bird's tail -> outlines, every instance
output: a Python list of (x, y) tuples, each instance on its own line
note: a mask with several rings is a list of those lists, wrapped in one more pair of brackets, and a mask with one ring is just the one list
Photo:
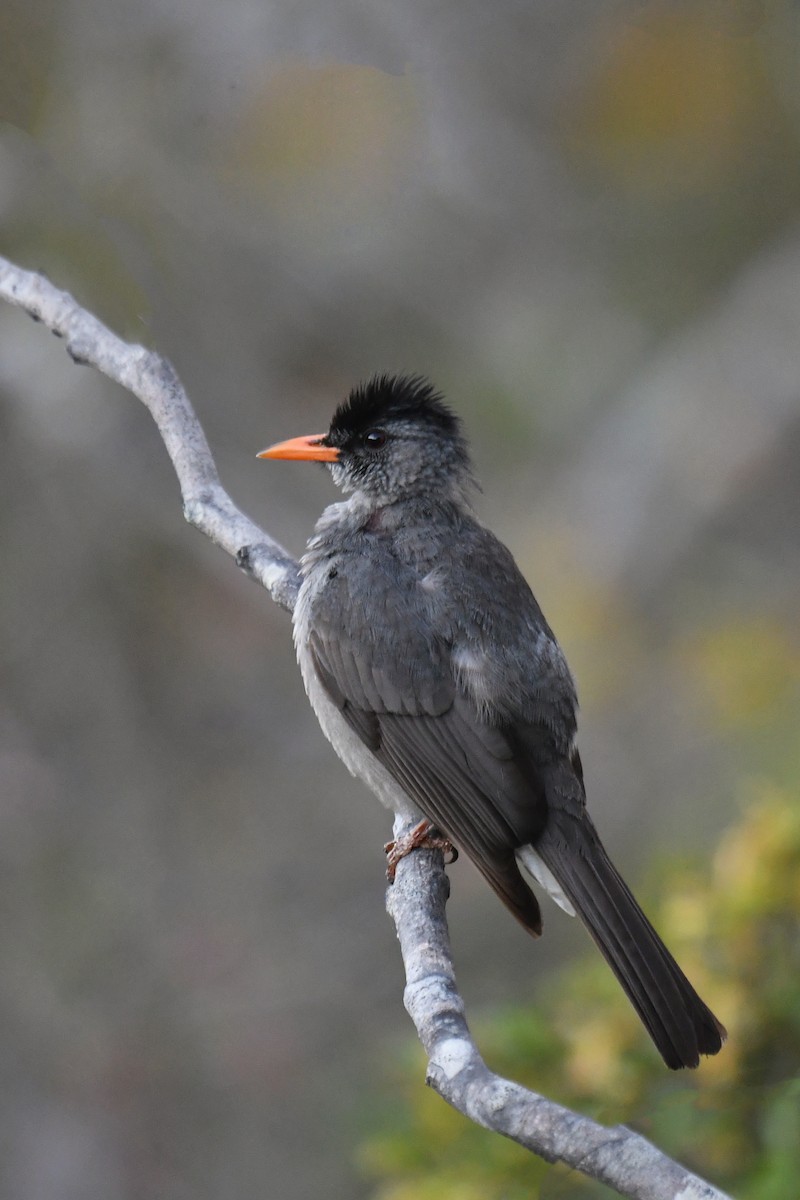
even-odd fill
[(609, 859), (585, 810), (579, 816), (550, 807), (547, 826), (535, 843), (535, 851), (578, 914), (628, 996), (669, 1068), (698, 1067), (700, 1056), (717, 1054), (727, 1033), (695, 991), (636, 902), (633, 895)]

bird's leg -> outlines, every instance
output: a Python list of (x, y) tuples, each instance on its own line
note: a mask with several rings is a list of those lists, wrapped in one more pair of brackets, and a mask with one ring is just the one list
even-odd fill
[(387, 857), (387, 879), (393, 884), (397, 866), (401, 859), (414, 850), (419, 848), (438, 849), (444, 853), (446, 866), (454, 862), (458, 859), (458, 850), (449, 840), (441, 835), (427, 818), (423, 819), (399, 839), (385, 843), (384, 850)]

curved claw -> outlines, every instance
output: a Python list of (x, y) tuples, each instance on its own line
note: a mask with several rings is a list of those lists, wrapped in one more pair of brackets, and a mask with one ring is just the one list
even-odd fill
[(438, 833), (430, 821), (423, 819), (407, 833), (397, 840), (388, 842), (384, 845), (384, 851), (387, 857), (387, 878), (390, 883), (394, 882), (397, 866), (402, 859), (414, 850), (421, 848), (441, 850), (445, 857), (445, 866), (454, 863), (458, 857), (458, 850), (449, 840)]

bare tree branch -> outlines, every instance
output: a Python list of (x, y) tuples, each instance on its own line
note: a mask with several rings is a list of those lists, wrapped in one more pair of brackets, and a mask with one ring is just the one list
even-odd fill
[[(445, 909), (449, 888), (441, 851), (423, 850), (406, 857), (398, 864), (394, 886), (387, 891), (387, 908), (395, 923), (406, 972), (404, 1001), (428, 1057), (427, 1082), (450, 1104), (478, 1124), (510, 1138), (550, 1162), (560, 1162), (611, 1187), (632, 1200), (728, 1200), (723, 1193), (686, 1170), (639, 1135), (622, 1126), (607, 1128), (488, 1070), (469, 1032), (454, 974)], [(413, 826), (396, 818), (394, 830), (395, 840)]]
[(22, 270), (0, 256), (0, 295), (19, 307), (65, 341), (66, 350), (75, 362), (92, 366), (133, 393), (148, 408), (158, 428), (179, 480), (186, 519), (232, 556), (246, 573), (262, 584), (281, 607), (291, 611), (299, 588), (298, 565), (281, 545), (265, 533), (235, 506), (220, 482), (208, 442), (176, 372), (167, 359), (143, 347), (124, 342), (87, 311), (81, 308), (69, 293), (56, 289), (43, 275)]
[[(394, 886), (388, 890), (387, 907), (395, 923), (406, 970), (405, 1004), (429, 1058), (427, 1081), (443, 1098), (478, 1124), (505, 1135), (550, 1162), (560, 1162), (606, 1184), (632, 1200), (729, 1200), (723, 1193), (693, 1175), (625, 1127), (606, 1128), (487, 1070), (469, 1033), (453, 969), (445, 911), (449, 886), (439, 851), (420, 851), (400, 861)], [(223, 549), (285, 609), (292, 611), (299, 587), (299, 567), (293, 558), (236, 507), (220, 483), (207, 440), (175, 371), (166, 359), (140, 346), (126, 343), (41, 275), (22, 270), (0, 256), (0, 295), (62, 337), (73, 361), (90, 365), (138, 396), (153, 416), (179, 479), (186, 519)], [(402, 822), (396, 821), (395, 837), (402, 831)]]

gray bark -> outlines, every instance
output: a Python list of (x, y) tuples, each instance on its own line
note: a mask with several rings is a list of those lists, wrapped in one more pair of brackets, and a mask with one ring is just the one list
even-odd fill
[[(440, 851), (418, 851), (399, 863), (395, 883), (387, 893), (387, 906), (396, 926), (406, 972), (405, 1004), (428, 1056), (427, 1082), (449, 1103), (479, 1124), (512, 1139), (548, 1161), (562, 1163), (604, 1183), (631, 1200), (727, 1200), (724, 1193), (690, 1173), (638, 1135), (623, 1127), (607, 1128), (487, 1070), (469, 1033), (454, 974), (445, 913), (448, 886)], [(67, 352), (76, 363), (90, 365), (131, 392), (151, 411), (179, 480), (186, 519), (228, 553), (249, 576), (263, 585), (277, 604), (291, 612), (300, 586), (298, 565), (285, 549), (238, 509), (221, 485), (207, 440), (175, 371), (165, 358), (138, 345), (127, 344), (45, 278), (0, 258), (0, 295), (64, 339)], [(394, 836), (402, 831), (398, 820)]]

